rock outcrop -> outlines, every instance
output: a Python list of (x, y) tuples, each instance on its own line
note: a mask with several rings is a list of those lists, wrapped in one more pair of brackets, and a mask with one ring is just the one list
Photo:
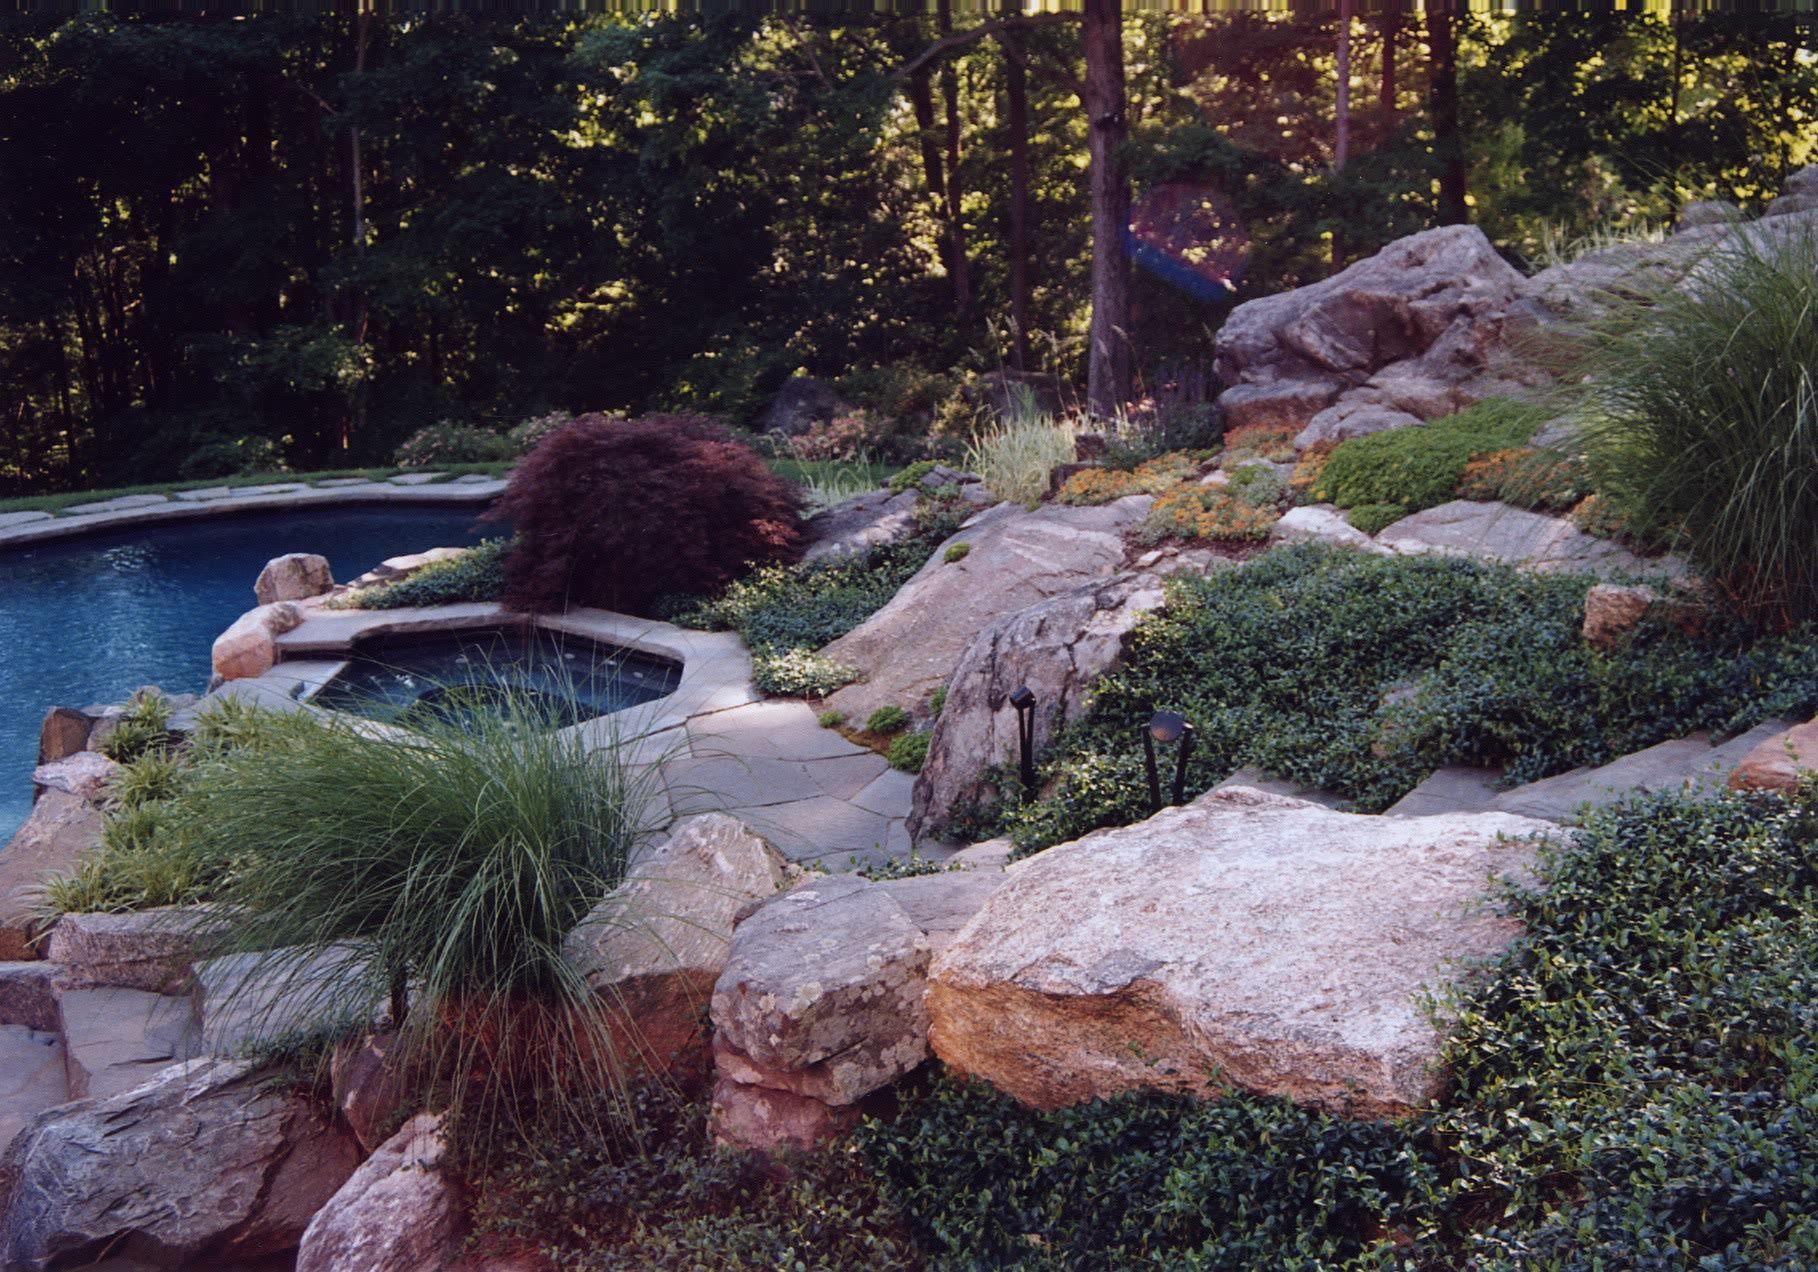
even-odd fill
[(1433, 554), (1464, 557), (1520, 566), (1542, 572), (1557, 571), (1600, 574), (1659, 572), (1682, 573), (1684, 566), (1672, 558), (1646, 560), (1609, 540), (1585, 534), (1569, 520), (1493, 502), (1455, 500), (1411, 514), (1391, 524), (1376, 535), (1376, 543), (1401, 554)]
[(34, 786), (40, 792), (54, 790), (74, 795), (95, 804), (102, 804), (108, 799), (112, 783), (120, 772), (121, 766), (106, 756), (94, 751), (80, 751), (62, 759), (37, 766), (31, 775)]
[(1524, 278), (1501, 258), (1477, 227), (1454, 225), (1407, 236), (1324, 281), (1238, 305), (1219, 332), (1216, 345), (1216, 370), (1229, 387), (1219, 400), (1231, 427), (1255, 423), (1298, 428), (1298, 447), (1421, 422), (1540, 379), (1512, 352), (1510, 335), (1523, 321)]
[(853, 409), (832, 386), (808, 376), (794, 376), (782, 384), (760, 417), (758, 427), (760, 431), (790, 437), (805, 433), (815, 425), (827, 423), (836, 417)]
[(895, 705), (918, 712), (930, 694), (947, 680), (976, 635), (998, 619), (1113, 574), (1122, 566), (1125, 550), (1122, 536), (1144, 518), (1152, 501), (1146, 496), (1131, 496), (1100, 507), (1045, 506), (1035, 512), (1004, 504), (978, 515), (948, 541), (970, 545), (963, 559), (947, 562), (943, 548), (883, 607), (857, 628), (821, 650), (827, 657), (860, 670), (866, 679), (834, 693), (828, 704), (853, 720), (864, 720), (880, 706)]
[(303, 553), (288, 553), (270, 560), (262, 569), (255, 582), (254, 589), (256, 601), (261, 606), (279, 602), (303, 600), (330, 592), (334, 586), (330, 563), (322, 555)]
[(1495, 955), (1513, 938), (1514, 923), (1477, 906), (1495, 874), (1523, 874), (1534, 861), (1535, 847), (1521, 838), (1555, 828), (1507, 813), (1388, 819), (1339, 813), (1307, 802), (1235, 787), (1134, 825), (1095, 833), (1020, 863), (933, 965), (928, 1001), (933, 1049), (951, 1068), (980, 1077), (1037, 1107), (1057, 1107), (1144, 1087), (1214, 1094), (1228, 1084), (1356, 1115), (1397, 1116), (1416, 1110), (1436, 1095), (1441, 1037), (1418, 998), (1456, 971), (1457, 962)]
[(990, 505), (990, 499), (978, 477), (941, 465), (927, 473), (917, 487), (893, 494), (888, 488), (869, 491), (834, 504), (811, 517), (804, 526), (805, 562), (831, 556), (854, 555), (907, 537), (914, 532), (916, 507), (923, 491), (957, 490), (960, 496), (976, 508)]
[(737, 916), (757, 903), (773, 897), (784, 885), (789, 867), (779, 853), (735, 818), (707, 813), (676, 822), (668, 839), (641, 856), (628, 871), (627, 881), (591, 912), (568, 938), (564, 953), (627, 1024), (626, 1036), (648, 1065), (660, 1071), (701, 1048), (701, 1015), (728, 960)]
[(15, 1139), (0, 1168), (0, 1194), (7, 1202), (0, 1233), (0, 1267), (21, 1272), (75, 1265), (107, 1254), (157, 1267), (217, 1266), (295, 1247), (311, 1217), (351, 1176), (359, 1158), (352, 1138), (323, 1119), (303, 1093), (243, 1061), (200, 1060), (171, 1067), (136, 1089), (111, 1098), (64, 1105), (42, 1113)]
[(1116, 664), (1126, 638), (1141, 616), (1162, 605), (1162, 581), (1154, 575), (1128, 573), (1097, 581), (996, 620), (968, 645), (947, 683), (947, 697), (932, 732), (927, 759), (916, 781), (910, 827), (913, 835), (943, 824), (962, 806), (989, 798), (994, 790), (983, 778), (989, 765), (1018, 763), (1018, 722), (1009, 695), (1025, 685), (1034, 695), (1034, 742), (1037, 753), (1061, 727), (1082, 714), (1091, 683)]
[(464, 1209), (459, 1189), (441, 1168), (447, 1150), (439, 1116), (420, 1112), (375, 1150), (311, 1220), (302, 1237), (295, 1272), (441, 1272), (457, 1260), (464, 1235)]

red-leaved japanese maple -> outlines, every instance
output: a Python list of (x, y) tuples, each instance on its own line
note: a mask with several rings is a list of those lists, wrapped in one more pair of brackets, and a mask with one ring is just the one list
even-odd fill
[(771, 471), (751, 448), (701, 417), (655, 415), (627, 421), (595, 414), (582, 416), (545, 437), (519, 464), (488, 518), (510, 523), (517, 537), (504, 562), (506, 607), (522, 611), (552, 611), (588, 605), (648, 616), (659, 596), (717, 591), (751, 563), (795, 560), (801, 549), (798, 489)]

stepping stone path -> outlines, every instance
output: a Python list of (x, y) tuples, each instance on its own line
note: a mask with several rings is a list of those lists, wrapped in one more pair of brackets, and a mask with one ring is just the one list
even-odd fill
[(855, 860), (865, 865), (907, 855), (911, 845), (906, 825), (914, 778), (891, 769), (883, 757), (817, 724), (814, 712), (800, 702), (756, 702), (689, 719), (664, 767), (664, 780), (675, 812), (723, 811), (751, 827), (789, 860), (842, 870)]

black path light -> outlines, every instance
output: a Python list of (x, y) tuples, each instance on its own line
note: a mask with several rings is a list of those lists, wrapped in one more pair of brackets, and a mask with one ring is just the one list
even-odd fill
[(1178, 805), (1183, 799), (1188, 760), (1193, 747), (1195, 735), (1192, 725), (1179, 713), (1163, 711), (1155, 714), (1142, 728), (1148, 785), (1153, 813), (1163, 808), (1156, 753), (1156, 743), (1180, 743), (1172, 789), (1172, 804)]
[(1017, 712), (1020, 753), (1021, 778), (1025, 803), (1035, 797), (1035, 773), (1033, 761), (1034, 712), (1036, 699), (1032, 691), (1025, 685), (1019, 687), (1010, 694), (1008, 701)]

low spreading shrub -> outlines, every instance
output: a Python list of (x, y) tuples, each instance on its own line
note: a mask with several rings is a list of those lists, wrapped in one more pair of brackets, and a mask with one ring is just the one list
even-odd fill
[(927, 1267), (859, 1156), (842, 1144), (774, 1159), (716, 1145), (705, 1100), (683, 1101), (672, 1092), (644, 1089), (635, 1096), (638, 1120), (650, 1129), (641, 1150), (562, 1121), (500, 1146), (474, 1187), (478, 1241), (530, 1245), (554, 1266), (576, 1272), (699, 1272), (704, 1269), (788, 1269), (792, 1272), (916, 1272)]
[(916, 506), (916, 533), (905, 540), (872, 548), (862, 554), (828, 557), (794, 566), (766, 565), (728, 586), (718, 597), (690, 604), (675, 614), (675, 622), (700, 628), (737, 631), (752, 652), (755, 680), (761, 692), (791, 696), (822, 697), (859, 678), (857, 671), (814, 652), (853, 629), (888, 602), (952, 530), (964, 507), (959, 501), (924, 495)]
[(230, 437), (213, 436), (196, 447), (182, 462), (176, 473), (181, 480), (204, 480), (260, 473), (282, 473), (289, 470), (281, 446), (270, 438), (255, 436)]
[(1818, 1264), (1818, 1183), (1809, 1148), (1818, 1134), (1818, 1071), (1809, 1048), (1818, 1013), (1818, 791), (1796, 797), (1734, 795), (1703, 801), (1656, 795), (1595, 816), (1548, 870), (1545, 887), (1523, 897), (1516, 913), (1528, 935), (1461, 1005), (1448, 1057), (1454, 1084), (1433, 1131), (1456, 1157), (1455, 1201), (1441, 1240), (1458, 1250), (1450, 1266), (1532, 1270), (1611, 1268), (1805, 1268)]
[(520, 456), (526, 454), (549, 435), (572, 421), (575, 417), (568, 411), (555, 411), (527, 419), (512, 428), (506, 435), (512, 454)]
[(1599, 488), (1636, 521), (1639, 531), (1668, 540), (1759, 619), (1777, 622), (1818, 617), (1818, 484), (1809, 479), (1818, 466), (1818, 268), (1818, 235), (1807, 230), (1787, 235), (1733, 237), (1706, 258), (1678, 286), (1637, 287), (1629, 297), (1610, 298), (1605, 317), (1587, 332), (1589, 354), (1573, 378), (1587, 419), (1583, 434)]
[(1149, 514), (1136, 533), (1141, 543), (1154, 544), (1169, 538), (1222, 541), (1260, 541), (1266, 539), (1279, 517), (1273, 508), (1258, 507), (1220, 488), (1189, 485), (1174, 487), (1157, 498)]
[(1488, 399), (1464, 411), (1423, 425), (1380, 432), (1342, 442), (1330, 455), (1312, 488), (1316, 499), (1348, 508), (1369, 504), (1396, 503), (1411, 512), (1433, 507), (1453, 499), (1466, 465), (1474, 458), (1497, 451), (1524, 446), (1549, 416), (1544, 408), (1505, 399)]
[(512, 441), (486, 429), (444, 421), (421, 429), (400, 444), (394, 454), (394, 462), (402, 468), (424, 468), (442, 464), (495, 462), (510, 458), (514, 452)]
[(1187, 789), (1202, 792), (1245, 764), (1346, 796), (1367, 812), (1385, 808), (1442, 764), (1506, 765), (1510, 782), (1524, 782), (1619, 756), (1701, 728), (1725, 737), (1770, 718), (1818, 711), (1818, 646), (1807, 631), (1752, 642), (1734, 625), (1716, 621), (1697, 639), (1650, 620), (1620, 651), (1598, 651), (1581, 639), (1585, 577), (1540, 576), (1456, 560), (1375, 557), (1299, 547), (1275, 550), (1236, 570), (1170, 582), (1168, 605), (1137, 625), (1122, 668), (1097, 682), (1092, 708), (1057, 743), (1044, 763), (1044, 799), (997, 804), (1000, 826), (1031, 847), (1148, 815), (1136, 725), (1161, 708), (1181, 711), (1198, 729)]
[(665, 594), (717, 592), (752, 563), (788, 561), (800, 552), (799, 492), (769, 469), (752, 450), (706, 420), (695, 417), (654, 416), (625, 422), (585, 415), (553, 433), (520, 462), (489, 516), (509, 523), (517, 534), (504, 560), (506, 605), (518, 610), (549, 611), (582, 604), (647, 615)]
[(1274, 462), (1293, 462), (1296, 457), (1294, 442), (1298, 430), (1293, 427), (1264, 424), (1251, 424), (1229, 431), (1224, 438), (1224, 454), (1227, 467), (1249, 460), (1259, 459)]
[(1160, 1095), (1135, 1095), (1048, 1112), (1032, 1110), (985, 1087), (941, 1080), (895, 1124), (867, 1120), (857, 1133), (860, 1151), (882, 1180), (883, 1193), (937, 1267), (1112, 1272), (1141, 1268), (1234, 1272), (1372, 1266), (1366, 1255), (1383, 1252), (1385, 1234), (1412, 1227), (1437, 1189), (1438, 1177), (1407, 1128), (1331, 1117), (1279, 1101), (1233, 1094), (1209, 1104)]
[(1257, 508), (1274, 508), (1280, 503), (1287, 490), (1287, 484), (1271, 464), (1262, 462), (1249, 462), (1227, 469), (1226, 492), (1243, 502)]
[(1131, 469), (1091, 468), (1074, 474), (1064, 482), (1057, 496), (1060, 502), (1072, 505), (1101, 505), (1132, 494), (1158, 494), (1180, 484), (1194, 474), (1198, 463), (1189, 455), (1177, 452), (1148, 459)]
[(351, 594), (345, 604), (354, 608), (373, 610), (474, 602), (493, 602), (501, 599), (506, 588), (504, 561), (512, 542), (504, 537), (484, 540), (460, 558), (427, 564), (400, 581), (361, 590)]
[(1347, 519), (1352, 526), (1364, 533), (1373, 536), (1407, 515), (1409, 510), (1401, 504), (1391, 503), (1378, 503), (1355, 506), (1347, 511)]
[(923, 480), (938, 466), (934, 460), (923, 460), (909, 465), (890, 477), (886, 486), (892, 495), (901, 494), (913, 488), (919, 489)]
[(892, 768), (911, 774), (918, 774), (925, 764), (932, 736), (927, 733), (907, 733), (894, 738), (888, 748), (887, 759)]
[(817, 714), (817, 724), (823, 729), (833, 729), (837, 728), (845, 723), (846, 718), (843, 712), (831, 709), (822, 711)]
[(1500, 501), (1521, 508), (1557, 514), (1571, 510), (1592, 493), (1588, 468), (1581, 459), (1555, 451), (1526, 447), (1494, 451), (1467, 462), (1462, 472), (1456, 494), (1467, 499)]
[(909, 714), (902, 707), (892, 704), (886, 704), (873, 711), (866, 721), (866, 731), (878, 734), (896, 733), (908, 727), (910, 720)]

